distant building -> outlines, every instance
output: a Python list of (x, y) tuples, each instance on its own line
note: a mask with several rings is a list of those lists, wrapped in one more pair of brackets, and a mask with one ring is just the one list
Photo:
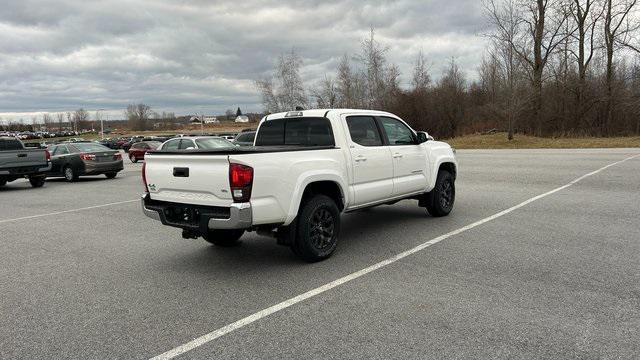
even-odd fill
[(192, 116), (189, 121), (193, 124), (200, 124), (202, 120), (203, 124), (215, 124), (219, 123), (219, 120), (214, 116)]
[(249, 121), (249, 120), (248, 116), (244, 115), (240, 115), (236, 117), (235, 122), (238, 123), (248, 123)]

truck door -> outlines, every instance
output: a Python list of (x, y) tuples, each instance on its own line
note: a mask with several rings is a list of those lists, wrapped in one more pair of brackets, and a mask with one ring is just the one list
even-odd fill
[(389, 117), (379, 117), (379, 122), (388, 142), (389, 148), (393, 161), (394, 175), (393, 196), (399, 196), (418, 192), (426, 189), (427, 185), (428, 162), (425, 148), (419, 144), (413, 131), (403, 122), (397, 119)]
[(388, 147), (384, 145), (380, 130), (376, 123), (375, 118), (371, 116), (347, 116), (346, 121), (350, 136), (348, 140), (351, 157), (351, 164), (353, 171), (353, 181), (351, 185), (354, 196), (354, 205), (362, 205), (390, 198), (393, 190), (393, 169), (391, 153)]

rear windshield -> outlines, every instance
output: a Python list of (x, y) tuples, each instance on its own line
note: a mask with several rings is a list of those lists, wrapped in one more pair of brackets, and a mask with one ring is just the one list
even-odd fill
[(313, 146), (334, 146), (335, 144), (330, 122), (325, 118), (320, 118), (305, 117), (301, 118), (288, 118), (269, 120), (262, 123), (257, 134), (255, 146), (282, 145)]
[(94, 143), (76, 143), (71, 146), (82, 152), (93, 152), (106, 151), (110, 151), (112, 150), (102, 145)]
[(225, 139), (221, 138), (199, 138), (195, 140), (197, 145), (199, 149), (212, 149), (230, 147), (234, 147), (233, 143)]

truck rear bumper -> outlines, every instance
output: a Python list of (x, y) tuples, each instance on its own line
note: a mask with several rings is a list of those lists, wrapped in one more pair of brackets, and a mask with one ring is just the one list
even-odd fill
[(210, 229), (247, 229), (251, 227), (253, 218), (252, 213), (252, 209), (250, 203), (235, 203), (228, 207), (208, 207), (185, 204), (155, 201), (150, 199), (149, 194), (145, 194), (141, 199), (141, 203), (143, 212), (147, 217), (160, 221), (165, 225), (203, 233)]

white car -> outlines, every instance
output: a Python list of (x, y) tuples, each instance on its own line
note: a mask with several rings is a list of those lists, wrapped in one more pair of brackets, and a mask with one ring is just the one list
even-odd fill
[(157, 150), (176, 151), (174, 150), (210, 149), (234, 147), (235, 145), (229, 141), (223, 138), (214, 136), (185, 136), (183, 137), (175, 138), (168, 140), (161, 145)]
[(290, 246), (295, 254), (308, 261), (317, 261), (329, 257), (336, 247), (340, 230), (340, 214), (383, 204), (391, 204), (404, 199), (413, 199), (433, 216), (446, 216), (454, 206), (457, 163), (453, 149), (446, 143), (433, 140), (427, 133), (414, 131), (400, 118), (390, 113), (364, 110), (333, 109), (297, 111), (267, 115), (260, 121), (253, 147), (240, 147), (205, 150), (191, 149), (170, 149), (166, 146), (147, 155), (142, 175), (146, 190), (142, 200), (143, 213), (167, 225), (183, 229), (183, 238), (196, 238), (201, 236), (207, 241), (220, 246), (230, 246), (237, 242), (246, 230), (277, 237), (279, 244)]

